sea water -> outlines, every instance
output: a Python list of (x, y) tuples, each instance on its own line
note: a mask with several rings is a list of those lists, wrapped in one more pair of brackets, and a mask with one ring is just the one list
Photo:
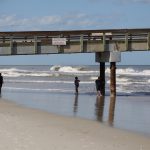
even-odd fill
[[(114, 127), (125, 129), (142, 133), (150, 136), (150, 118), (149, 120), (150, 112), (150, 66), (117, 66), (116, 74), (117, 92), (117, 96), (115, 100), (110, 98), (110, 69), (108, 65), (105, 70), (106, 76), (106, 98), (97, 98), (96, 94), (95, 81), (99, 75), (99, 66), (65, 66), (57, 65), (55, 66), (1, 66), (0, 71), (4, 78), (4, 82), (2, 90), (2, 97), (16, 102), (16, 103), (24, 105), (29, 107), (41, 109), (51, 113), (53, 113), (70, 116), (78, 117), (95, 120), (103, 123), (108, 124)], [(75, 75), (76, 77), (77, 75), (80, 81), (79, 94), (75, 95), (74, 80)]]

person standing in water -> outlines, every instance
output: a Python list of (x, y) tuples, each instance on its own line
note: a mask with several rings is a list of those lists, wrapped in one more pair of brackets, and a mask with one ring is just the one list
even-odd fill
[(79, 77), (75, 77), (74, 83), (75, 87), (75, 92), (78, 93), (79, 84), (80, 80), (77, 78)]
[(101, 79), (99, 75), (98, 79), (95, 80), (96, 87), (97, 93), (98, 97), (99, 96), (103, 95), (101, 93)]
[(0, 72), (0, 93), (1, 95), (1, 90), (3, 82), (3, 77)]

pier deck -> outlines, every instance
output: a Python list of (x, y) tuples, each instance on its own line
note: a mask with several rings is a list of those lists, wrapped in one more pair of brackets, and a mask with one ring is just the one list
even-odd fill
[(132, 51), (145, 51), (150, 50), (150, 29), (114, 29), (112, 30), (87, 30), (65, 31), (24, 31), (18, 32), (0, 32), (0, 55), (25, 55), (44, 54), (48, 54), (69, 53), (92, 53), (108, 51), (117, 51), (121, 52)]

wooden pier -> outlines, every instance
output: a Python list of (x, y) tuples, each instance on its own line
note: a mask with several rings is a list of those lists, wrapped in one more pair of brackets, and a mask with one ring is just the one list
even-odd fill
[(97, 30), (87, 30), (65, 31), (38, 31), (4, 32), (0, 32), (0, 56), (15, 55), (30, 55), (53, 54), (60, 54), (65, 53), (63, 54), (76, 53), (95, 53), (96, 62), (100, 62), (100, 75), (103, 81), (102, 86), (102, 94), (105, 95), (105, 62), (110, 62), (111, 75), (110, 76), (111, 80), (110, 85), (111, 96), (116, 96), (116, 62), (121, 61), (121, 52), (134, 51), (146, 51), (150, 50), (150, 28), (146, 29), (119, 29)]

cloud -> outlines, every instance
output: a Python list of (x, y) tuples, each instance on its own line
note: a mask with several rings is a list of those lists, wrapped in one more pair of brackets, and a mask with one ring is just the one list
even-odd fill
[(43, 27), (46, 26), (51, 26), (55, 24), (57, 24), (61, 22), (60, 18), (56, 16), (48, 16), (33, 18), (19, 18), (15, 15), (2, 15), (4, 16), (0, 16), (0, 28), (1, 32), (3, 30), (8, 30), (6, 31), (11, 30), (9, 31), (14, 30), (33, 30), (38, 28), (40, 29), (41, 27), (41, 30), (43, 25)]
[[(89, 15), (82, 13), (69, 13), (71, 14), (59, 15), (45, 16), (41, 17), (29, 18), (19, 18), (15, 15), (4, 15), (0, 16), (0, 31), (16, 31), (21, 30), (19, 31), (28, 30), (61, 30), (80, 29), (89, 29), (104, 28), (107, 24), (114, 24), (112, 23), (115, 17), (110, 16), (98, 15)], [(106, 19), (105, 19), (107, 16), (107, 22)]]

